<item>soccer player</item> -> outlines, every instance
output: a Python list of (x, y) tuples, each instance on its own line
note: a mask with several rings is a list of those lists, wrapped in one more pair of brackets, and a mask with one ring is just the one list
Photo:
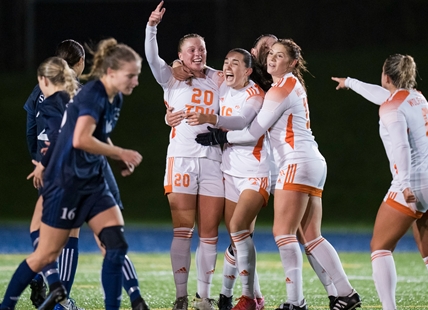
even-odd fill
[[(37, 272), (56, 259), (67, 240), (70, 229), (79, 227), (86, 221), (105, 247), (106, 251), (103, 263), (102, 276), (102, 283), (105, 295), (105, 309), (119, 309), (122, 285), (122, 269), (128, 246), (124, 237), (123, 220), (120, 210), (107, 184), (103, 174), (103, 168), (106, 164), (106, 156), (122, 161), (129, 166), (129, 173), (141, 162), (142, 156), (137, 152), (112, 145), (109, 136), (117, 122), (122, 104), (122, 95), (129, 95), (138, 84), (138, 78), (141, 68), (141, 57), (127, 45), (117, 43), (115, 39), (107, 39), (100, 42), (94, 54), (94, 63), (88, 76), (94, 80), (85, 85), (68, 107), (64, 119), (50, 162), (44, 173), (42, 194), (44, 198), (42, 221), (38, 248), (21, 263), (10, 282), (1, 305), (0, 309), (14, 309), (19, 296)], [(66, 298), (66, 291), (60, 281), (58, 274), (52, 274), (56, 279), (50, 286), (50, 294), (38, 309), (52, 309), (57, 302)], [(38, 70), (39, 84), (48, 77), (43, 76), (43, 71)]]
[(308, 104), (302, 72), (306, 70), (300, 47), (291, 39), (282, 39), (274, 43), (267, 57), (267, 71), (272, 76), (274, 84), (266, 94), (263, 106), (251, 125), (243, 130), (226, 132), (214, 128), (208, 133), (197, 135), (197, 141), (204, 145), (223, 143), (241, 144), (256, 141), (268, 130), (270, 131), (270, 141), (279, 176), (275, 186), (274, 205), (274, 218), (273, 233), (278, 247), (286, 278), (287, 294), (287, 301), (280, 305), (278, 309), (307, 309), (302, 287), (302, 256), (296, 234), (300, 225), (306, 242), (305, 249), (314, 257), (330, 276), (337, 290), (338, 296), (331, 305), (331, 309), (353, 309), (361, 304), (358, 294), (352, 287), (347, 278), (335, 249), (321, 235), (321, 220), (322, 210), (321, 197), (326, 175), (326, 163), (318, 148), (310, 129)]
[[(225, 223), (234, 246), (234, 254), (233, 258), (236, 262), (242, 286), (242, 295), (233, 310), (255, 310), (263, 307), (263, 295), (256, 296), (254, 291), (260, 291), (259, 287), (255, 288), (255, 281), (259, 285), (256, 276), (256, 251), (251, 237), (256, 217), (262, 207), (267, 205), (270, 190), (269, 171), (269, 146), (264, 135), (258, 140), (244, 145), (224, 145), (221, 168), (225, 182)], [(247, 51), (236, 47), (229, 52), (224, 59), (223, 72), (225, 80), (220, 88), (220, 115), (191, 112), (187, 114), (187, 123), (193, 126), (206, 123), (230, 130), (246, 128), (257, 114), (263, 104), (264, 92), (259, 86), (249, 79), (253, 71), (252, 55)], [(220, 295), (219, 308), (224, 301)]]
[[(37, 136), (30, 135), (36, 139), (43, 139), (38, 145), (38, 150), (36, 154), (42, 154), (41, 149), (46, 150), (45, 141), (54, 142), (51, 138), (56, 139), (65, 108), (66, 102), (58, 104), (52, 104), (50, 100), (47, 102), (43, 101), (43, 94), (40, 96), (30, 96), (30, 98), (39, 98), (40, 100), (32, 101), (27, 99), (26, 108), (29, 111), (27, 117), (27, 124), (31, 124), (34, 116), (37, 126), (37, 130), (40, 134)], [(78, 239), (80, 227), (71, 231), (69, 239), (58, 260), (60, 279), (67, 291), (69, 297), (77, 266), (78, 256)], [(58, 46), (55, 54), (67, 61), (67, 63), (74, 71), (78, 80), (84, 69), (85, 51), (81, 44), (73, 40), (63, 40)], [(148, 307), (141, 295), (136, 272), (133, 264), (129, 257), (125, 255), (125, 261), (123, 269), (123, 287), (129, 296), (133, 310), (142, 309)], [(30, 298), (36, 308), (42, 304), (45, 298), (46, 286), (41, 275), (38, 274), (29, 285), (32, 290)], [(104, 168), (104, 174), (109, 188), (121, 210), (123, 210), (123, 205), (121, 201), (120, 194), (114, 175), (108, 162)], [(40, 196), (32, 219), (31, 232), (31, 237), (38, 241), (40, 223), (42, 212), (42, 196)], [(49, 162), (50, 156), (42, 156), (38, 155), (36, 162), (38, 162), (37, 168), (34, 172), (38, 172), (33, 181), (36, 187), (40, 187), (41, 181), (41, 174)], [(77, 310), (73, 299), (68, 298), (55, 306), (55, 310), (69, 309)], [(45, 276), (45, 278), (50, 279), (47, 275), (55, 272), (58, 267), (57, 261), (45, 267), (42, 272)], [(94, 235), (96, 241), (105, 256), (105, 251), (96, 235)], [(37, 85), (34, 93), (41, 90)], [(31, 132), (31, 126), (28, 126), (26, 131)], [(53, 150), (52, 146), (47, 150)], [(38, 243), (33, 241), (36, 247)], [(28, 142), (33, 141), (29, 138)], [(29, 177), (35, 174), (31, 173)]]
[(422, 94), (415, 89), (417, 69), (413, 57), (407, 55), (393, 54), (386, 59), (383, 65), (381, 79), (381, 86), (364, 83), (352, 78), (331, 78), (339, 83), (335, 89), (350, 88), (367, 99), (380, 105), (379, 111), (380, 119), (380, 135), (389, 160), (392, 177), (391, 185), (380, 206), (376, 217), (371, 244), (371, 258), (375, 285), (383, 309), (396, 309), (395, 293), (397, 280), (395, 265), (392, 253), (398, 241), (413, 224), (414, 235), (422, 255), (426, 254), (424, 247), (428, 242), (425, 229), (428, 223), (427, 211), (428, 207), (428, 138), (427, 121), (428, 103)]
[[(46, 130), (45, 118), (41, 115), (40, 106), (50, 106), (43, 103), (45, 97), (37, 84), (23, 107), (27, 112), (27, 144), (33, 161), (40, 162), (47, 147), (48, 137)], [(60, 277), (69, 294), (73, 283), (78, 261), (78, 245), (79, 229), (72, 229), (68, 241), (61, 253), (59, 258), (60, 272)], [(61, 42), (56, 48), (55, 55), (65, 60), (70, 68), (73, 70), (77, 79), (83, 73), (85, 62), (85, 51), (81, 44), (73, 40), (69, 39)], [(42, 304), (46, 296), (46, 286), (42, 275), (38, 274), (32, 281), (30, 285), (31, 291), (30, 299), (36, 308)], [(37, 248), (41, 221), (43, 197), (39, 195), (30, 225), (30, 235), (32, 242), (33, 248)], [(55, 125), (58, 130), (66, 102), (54, 106), (63, 110), (61, 114), (54, 116), (60, 122)], [(63, 304), (72, 309), (77, 309), (72, 299), (63, 300)], [(44, 273), (57, 268), (57, 264), (55, 261), (53, 264), (45, 267)], [(58, 310), (62, 308), (58, 305)]]
[[(196, 255), (197, 277), (197, 291), (193, 306), (197, 309), (206, 310), (213, 309), (213, 301), (210, 297), (210, 290), (217, 257), (218, 227), (223, 215), (224, 203), (224, 187), (220, 168), (221, 154), (220, 146), (208, 147), (197, 144), (194, 138), (197, 133), (207, 132), (206, 126), (190, 126), (184, 122), (171, 129), (170, 140), (168, 148), (164, 187), (170, 206), (174, 233), (170, 253), (176, 291), (176, 299), (174, 303), (174, 309), (188, 309), (187, 285), (191, 256), (190, 247), (195, 221), (198, 227), (199, 243)], [(171, 67), (164, 62), (158, 55), (158, 47), (156, 39), (157, 27), (163, 17), (165, 10), (162, 0), (157, 7), (150, 15), (146, 29), (145, 47), (146, 57), (156, 81), (160, 84), (164, 91), (164, 100), (167, 107), (173, 107), (177, 110), (198, 111), (205, 113), (218, 113), (219, 99), (218, 90), (220, 83), (220, 77), (216, 75), (210, 77), (205, 75), (206, 49), (204, 39), (196, 34), (189, 34), (179, 40), (178, 58), (191, 70), (193, 77), (190, 81), (180, 81), (174, 78)]]

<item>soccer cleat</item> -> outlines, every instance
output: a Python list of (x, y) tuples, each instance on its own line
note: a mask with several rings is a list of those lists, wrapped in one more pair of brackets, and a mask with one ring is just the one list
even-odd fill
[(192, 304), (194, 309), (199, 310), (214, 310), (215, 299), (205, 298), (201, 298), (196, 292), (196, 297), (193, 299)]
[(138, 298), (138, 299), (133, 302), (132, 303), (132, 310), (150, 310), (150, 308), (143, 298), (141, 297)]
[(231, 310), (233, 307), (232, 301), (233, 297), (233, 295), (229, 297), (226, 296), (222, 294), (219, 295), (218, 306), (219, 310)]
[(354, 290), (353, 290), (351, 294), (347, 296), (340, 296), (336, 298), (331, 308), (329, 309), (334, 310), (351, 310), (361, 306), (361, 302), (359, 294)]
[(243, 295), (237, 300), (239, 300), (237, 304), (231, 309), (234, 310), (256, 310), (257, 308), (257, 303), (256, 299), (253, 299), (249, 297)]
[(56, 304), (54, 310), (85, 310), (84, 308), (80, 308), (76, 306), (76, 304), (74, 300), (70, 298), (63, 304), (60, 303)]
[(334, 304), (337, 297), (332, 295), (330, 295), (328, 296), (329, 300), (329, 309), (333, 309)]
[(43, 278), (42, 276), (38, 274), (31, 280), (30, 285), (31, 292), (30, 299), (34, 307), (38, 308), (45, 301), (46, 297), (46, 292), (47, 288)]
[(255, 309), (260, 310), (264, 310), (265, 305), (265, 301), (264, 297), (260, 297), (262, 298), (256, 298), (257, 306), (257, 308)]
[(307, 310), (308, 308), (305, 301), (304, 302), (302, 306), (297, 306), (290, 303), (284, 303), (279, 306), (276, 310)]
[(187, 296), (177, 297), (174, 303), (173, 310), (187, 310), (188, 308), (188, 300)]
[(63, 285), (60, 285), (49, 293), (44, 302), (39, 306), (38, 310), (53, 310), (56, 304), (59, 303), (64, 300), (67, 296), (66, 290)]

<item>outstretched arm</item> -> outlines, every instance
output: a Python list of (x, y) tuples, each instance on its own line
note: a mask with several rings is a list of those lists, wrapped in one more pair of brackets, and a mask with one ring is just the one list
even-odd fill
[(332, 77), (331, 79), (339, 83), (338, 84), (335, 90), (344, 89), (351, 89), (362, 96), (369, 101), (378, 105), (380, 105), (388, 99), (390, 95), (391, 95), (389, 91), (382, 87), (378, 85), (366, 83), (360, 81), (356, 79), (350, 78), (344, 78)]

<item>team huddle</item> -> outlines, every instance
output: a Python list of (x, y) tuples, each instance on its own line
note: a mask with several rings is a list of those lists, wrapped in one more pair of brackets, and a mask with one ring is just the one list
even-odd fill
[[(162, 0), (149, 17), (145, 39), (145, 55), (154, 77), (163, 89), (167, 123), (171, 128), (165, 168), (164, 189), (171, 210), (173, 233), (170, 254), (176, 294), (172, 310), (186, 310), (190, 307), (200, 310), (263, 310), (265, 305), (256, 268), (256, 252), (252, 237), (257, 216), (273, 194), (274, 208), (273, 235), (278, 248), (285, 276), (286, 298), (277, 310), (308, 310), (303, 291), (303, 262), (301, 244), (314, 271), (325, 288), (329, 310), (346, 310), (361, 307), (360, 296), (349, 281), (336, 250), (321, 234), (322, 195), (327, 173), (327, 166), (311, 131), (308, 100), (303, 73), (307, 71), (300, 47), (291, 39), (279, 39), (273, 34), (259, 36), (250, 51), (240, 48), (231, 49), (225, 56), (222, 71), (207, 67), (207, 54), (204, 38), (197, 34), (187, 34), (179, 40), (178, 58), (171, 66), (158, 56), (157, 27), (166, 12)], [(138, 83), (142, 59), (132, 48), (113, 39), (100, 41), (95, 50), (89, 49), (94, 58), (89, 74), (82, 75), (85, 65), (85, 49), (75, 40), (65, 40), (58, 45), (55, 56), (44, 61), (37, 70), (38, 83), (24, 106), (27, 113), (27, 142), (36, 169), (29, 175), (39, 193), (30, 228), (34, 251), (19, 266), (12, 277), (0, 305), (0, 310), (14, 309), (22, 292), (30, 285), (32, 305), (41, 310), (80, 309), (69, 296), (77, 266), (79, 229), (85, 221), (91, 229), (104, 257), (101, 276), (106, 310), (120, 309), (122, 287), (128, 293), (133, 310), (150, 310), (141, 294), (134, 266), (128, 256), (120, 194), (107, 157), (120, 163), (122, 176), (130, 176), (143, 159), (139, 152), (115, 146), (109, 137), (120, 116), (124, 95), (130, 95)], [(428, 153), (427, 100), (416, 89), (416, 64), (411, 56), (395, 54), (387, 57), (382, 69), (381, 86), (364, 83), (352, 78), (331, 78), (339, 84), (335, 89), (349, 88), (380, 106), (380, 134), (390, 163), (392, 183), (378, 211), (371, 243), (373, 278), (383, 309), (396, 310), (395, 290), (397, 279), (392, 253), (399, 240), (411, 226), (424, 263), (428, 266), (428, 242), (424, 229), (428, 223)], [(232, 241), (225, 251), (222, 288), (217, 301), (211, 298), (211, 285), (217, 258), (218, 228), (223, 219)], [(191, 261), (191, 241), (196, 223), (199, 241), (196, 253), (197, 291), (190, 302), (187, 285)], [(233, 304), (233, 286), (239, 276), (242, 291), (237, 303)], [(82, 86), (78, 79), (89, 80)]]

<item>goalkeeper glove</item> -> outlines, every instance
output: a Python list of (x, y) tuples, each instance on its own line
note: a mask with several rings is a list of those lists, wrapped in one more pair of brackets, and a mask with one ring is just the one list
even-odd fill
[(209, 126), (207, 128), (210, 132), (198, 134), (195, 140), (198, 143), (205, 146), (216, 145), (221, 144), (228, 143), (227, 136), (227, 132), (217, 128), (213, 128)]

